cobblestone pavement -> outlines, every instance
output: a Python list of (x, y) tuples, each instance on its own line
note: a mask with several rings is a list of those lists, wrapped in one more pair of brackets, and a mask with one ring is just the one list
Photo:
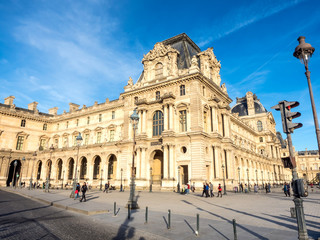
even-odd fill
[[(62, 208), (67, 208), (72, 211), (80, 211), (93, 216), (87, 216), (88, 222), (98, 222), (107, 227), (115, 226), (121, 230), (122, 239), (129, 239), (132, 234), (132, 229), (139, 230), (171, 239), (233, 239), (232, 219), (236, 219), (238, 239), (297, 239), (297, 228), (296, 220), (290, 217), (290, 207), (294, 207), (293, 198), (285, 197), (280, 189), (272, 189), (271, 193), (265, 195), (265, 192), (245, 194), (228, 193), (221, 198), (214, 197), (210, 198), (201, 197), (201, 193), (192, 193), (188, 195), (183, 195), (171, 192), (156, 192), (138, 191), (136, 195), (140, 209), (132, 212), (130, 221), (127, 217), (127, 210), (125, 206), (129, 197), (129, 191), (122, 192), (112, 191), (106, 194), (99, 191), (89, 191), (88, 196), (88, 202), (82, 203), (69, 198), (70, 191), (62, 190), (53, 190), (49, 193), (45, 193), (41, 190), (15, 189), (2, 189), (16, 192), (16, 193), (50, 202), (55, 206)], [(304, 208), (308, 232), (310, 239), (318, 239), (320, 235), (320, 189), (314, 189), (307, 198), (304, 198)], [(200, 224), (199, 235), (195, 237), (196, 225), (196, 214), (200, 214)], [(168, 214), (169, 208), (171, 212), (171, 228), (167, 230)], [(145, 209), (148, 205), (149, 212), (147, 225), (145, 221)], [(117, 206), (117, 216), (113, 216), (114, 201)]]

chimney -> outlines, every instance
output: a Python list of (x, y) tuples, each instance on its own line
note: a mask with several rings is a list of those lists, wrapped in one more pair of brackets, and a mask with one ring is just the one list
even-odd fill
[(74, 103), (69, 103), (69, 111), (70, 113), (75, 111), (78, 110), (80, 105), (78, 105)]
[(16, 98), (14, 96), (10, 96), (6, 98), (5, 97), (4, 101), (5, 99), (4, 104), (12, 106), (13, 104), (13, 100)]
[(38, 102), (33, 102), (29, 104), (28, 105), (28, 109), (33, 111), (36, 112), (37, 112), (37, 108)]
[(49, 110), (49, 114), (53, 115), (57, 115), (58, 107), (53, 107), (55, 108), (50, 108)]
[(247, 92), (246, 95), (247, 105), (248, 111), (248, 115), (253, 115), (255, 114), (254, 103), (253, 93), (251, 92)]

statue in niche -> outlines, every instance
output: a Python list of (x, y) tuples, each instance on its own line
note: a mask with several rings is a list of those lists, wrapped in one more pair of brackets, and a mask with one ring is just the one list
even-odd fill
[(191, 60), (191, 66), (194, 67), (198, 67), (198, 61), (196, 55), (194, 55)]
[(130, 76), (129, 79), (127, 83), (128, 86), (132, 86), (133, 84), (133, 80)]

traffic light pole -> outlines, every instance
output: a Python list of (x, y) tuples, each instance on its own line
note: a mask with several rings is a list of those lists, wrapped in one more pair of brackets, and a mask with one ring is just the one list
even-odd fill
[[(308, 240), (308, 235), (306, 225), (304, 212), (303, 205), (303, 201), (302, 199), (297, 192), (297, 189), (293, 188), (294, 194), (294, 200), (296, 215), (298, 230), (298, 236), (299, 240)], [(294, 154), (292, 141), (291, 137), (291, 133), (287, 133), (287, 138), (289, 151), (291, 163), (292, 163), (292, 171), (293, 183), (298, 179), (296, 163)]]

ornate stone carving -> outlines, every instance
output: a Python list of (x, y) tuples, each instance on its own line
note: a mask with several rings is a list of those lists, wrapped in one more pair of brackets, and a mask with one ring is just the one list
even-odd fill
[(227, 93), (227, 89), (225, 84), (224, 82), (221, 86), (222, 91), (225, 93)]
[(129, 79), (127, 83), (128, 86), (133, 86), (133, 80), (130, 76)]
[(164, 45), (164, 44), (160, 42), (155, 44), (153, 50), (151, 50), (146, 54), (142, 60), (142, 63), (144, 63), (144, 61), (151, 61), (159, 57), (162, 57), (166, 55), (171, 52), (179, 54), (179, 51), (173, 48), (169, 45)]

